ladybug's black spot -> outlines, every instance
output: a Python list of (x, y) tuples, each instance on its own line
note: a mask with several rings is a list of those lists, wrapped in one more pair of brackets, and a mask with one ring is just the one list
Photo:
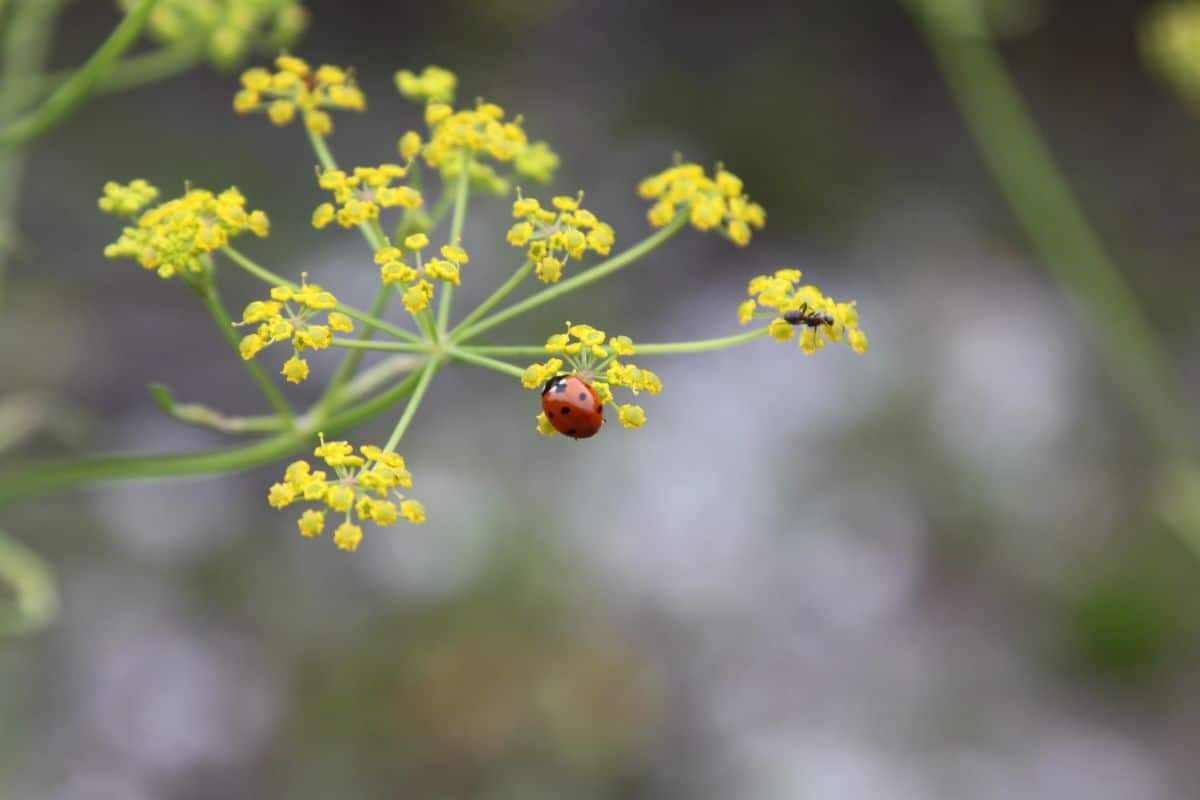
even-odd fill
[(589, 396), (587, 392), (580, 392), (578, 398), (580, 402), (587, 402)]
[(546, 410), (546, 415), (548, 418), (552, 416), (554, 412), (551, 410)]
[(575, 428), (571, 428), (564, 433), (569, 437), (573, 437), (573, 438), (577, 436), (577, 432)]
[(564, 405), (561, 410), (561, 414), (565, 415), (569, 413), (571, 409), (569, 406)]

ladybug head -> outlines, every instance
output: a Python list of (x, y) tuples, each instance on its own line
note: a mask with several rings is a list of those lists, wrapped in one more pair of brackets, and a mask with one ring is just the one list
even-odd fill
[(549, 379), (544, 386), (541, 394), (544, 395), (564, 384), (567, 377), (567, 374), (559, 374)]

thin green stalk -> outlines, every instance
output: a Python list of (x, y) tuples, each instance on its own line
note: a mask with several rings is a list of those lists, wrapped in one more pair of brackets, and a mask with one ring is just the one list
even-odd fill
[(240, 338), (224, 305), (214, 282), (210, 277), (205, 283), (197, 287), (205, 306), (221, 333), (248, 373), (270, 404), (289, 427), (294, 425), (293, 409), (274, 382), (254, 359), (243, 359), (240, 354)]
[[(460, 244), (469, 194), (470, 176), (469, 169), (470, 163), (468, 159), (459, 175), (456, 187), (451, 225), (448, 237), (448, 243), (452, 245)], [(439, 339), (446, 333), (454, 288), (451, 284), (447, 283), (442, 288), (438, 311), (436, 329)]]
[(516, 377), (521, 377), (525, 371), (521, 368), (480, 354), (478, 349), (456, 348), (451, 351), (451, 356), (455, 359)]
[(985, 35), (962, 36), (915, 0), (910, 0), (911, 9), (989, 170), (1002, 191), (1014, 216), (1043, 258), (1045, 266), (1064, 292), (1073, 298), (1117, 384), (1136, 413), (1149, 438), (1166, 454), (1193, 453), (1196, 441), (1188, 432), (1195, 430), (1168, 357), (1130, 285), (1104, 248), (1036, 127), (1029, 112), (994, 45)]
[(87, 98), (112, 65), (138, 38), (158, 0), (141, 0), (113, 30), (106, 40), (73, 76), (60, 86), (40, 107), (0, 130), (0, 148), (8, 149), (38, 138), (75, 111)]
[(453, 344), (465, 342), (496, 326), (543, 304), (556, 299), (574, 290), (590, 284), (620, 269), (652, 251), (669, 239), (686, 224), (688, 217), (685, 212), (680, 214), (668, 225), (630, 248), (571, 278), (565, 279), (494, 314), (466, 327), (460, 326), (448, 337)]
[(0, 638), (30, 634), (50, 624), (57, 615), (59, 604), (57, 585), (50, 568), (41, 557), (0, 530), (0, 583), (8, 586), (7, 590), (0, 595), (10, 595), (13, 602), (0, 605)]
[(486, 314), (520, 285), (533, 269), (534, 263), (530, 260), (526, 260), (514, 273), (511, 277), (476, 308), (472, 311), (456, 326), (455, 330), (464, 329)]
[(11, 469), (0, 475), (0, 507), (27, 498), (92, 482), (139, 478), (152, 479), (238, 472), (283, 458), (311, 445), (318, 431), (333, 435), (352, 427), (392, 407), (417, 385), (419, 377), (415, 372), (389, 389), (326, 420), (312, 418), (296, 430), (243, 446), (199, 453), (135, 456), (96, 457), (81, 459), (52, 460)]
[[(339, 168), (324, 136), (315, 133), (306, 126), (304, 126), (310, 142), (321, 166), (328, 170), (335, 170)], [(386, 245), (386, 236), (378, 222), (374, 220), (369, 220), (358, 225), (359, 229), (373, 250), (377, 251)]]
[(353, 350), (358, 352), (373, 351), (382, 351), (419, 353), (428, 352), (429, 345), (422, 343), (394, 342), (386, 342), (366, 341), (336, 337), (331, 340), (331, 346)]
[[(3, 69), (0, 73), (0, 123), (5, 122), (24, 106), (19, 86), (39, 72), (48, 56), (51, 39), (62, 4), (61, 0), (42, 0), (42, 2), (24, 2), (14, 5), (4, 23), (0, 48)], [(0, 303), (3, 299), (3, 285), (8, 258), (17, 240), (15, 217), (26, 164), (26, 155), (18, 149), (0, 150)]]
[[(232, 261), (246, 271), (271, 285), (287, 287), (297, 291), (300, 285), (287, 280), (263, 267), (232, 247), (227, 245), (221, 249)], [(371, 327), (387, 333), (397, 338), (412, 342), (421, 342), (419, 338), (411, 332), (397, 327), (339, 302), (335, 309)]]
[(394, 451), (414, 416), (438, 368), (438, 363), (436, 359), (430, 358), (420, 373), (416, 385), (401, 417), (397, 423), (383, 448), (384, 453)]
[[(318, 402), (317, 408), (327, 410), (336, 403), (337, 397), (343, 386), (356, 372), (365, 352), (361, 350), (351, 350), (342, 360)], [(382, 285), (376, 295), (368, 312), (371, 317), (379, 318), (385, 309), (392, 290), (390, 286)], [(364, 326), (357, 336), (358, 342), (367, 342), (372, 334), (373, 328)]]
[[(763, 337), (768, 333), (768, 328), (764, 327), (738, 334), (710, 339), (680, 342), (649, 344), (637, 344), (635, 356), (691, 354), (716, 351), (733, 347), (750, 342)], [(479, 346), (461, 346), (455, 349), (456, 353), (467, 352), (477, 355), (523, 356), (536, 357), (549, 355), (544, 346), (499, 346), (481, 345)]]

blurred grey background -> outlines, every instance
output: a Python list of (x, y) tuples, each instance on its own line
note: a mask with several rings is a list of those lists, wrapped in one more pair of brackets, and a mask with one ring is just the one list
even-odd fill
[[(564, 158), (553, 191), (587, 190), (588, 206), (615, 226), (619, 248), (647, 232), (636, 183), (680, 153), (705, 164), (724, 160), (768, 211), (768, 226), (745, 251), (690, 230), (633, 270), (494, 332), (494, 343), (537, 343), (568, 318), (652, 342), (735, 332), (735, 308), (751, 275), (793, 265), (833, 296), (856, 298), (873, 347), (865, 357), (834, 347), (812, 357), (770, 342), (714, 355), (645, 360), (665, 381), (641, 432), (611, 428), (583, 445), (534, 435), (535, 396), (496, 374), (458, 368), (440, 374), (402, 447), (431, 518), (425, 526), (372, 531), (354, 557), (297, 536), (293, 515), (268, 509), (264, 494), (284, 463), (233, 477), (94, 487), (4, 508), (0, 522), (58, 568), (65, 609), (49, 633), (0, 645), (0, 797), (75, 800), (230, 798), (1067, 798), (1151, 800), (1198, 796), (1197, 562), (1148, 514), (1146, 445), (1070, 307), (1036, 262), (987, 176), (913, 24), (892, 2), (585, 2), (514, 0), (392, 4), (317, 0), (300, 55), (357, 68), (371, 111), (337, 116), (332, 148), (345, 165), (393, 159), (396, 137), (421, 118), (390, 86), (394, 69), (435, 63), (458, 71), (462, 100), (482, 96), (524, 116), (531, 137), (548, 139)], [(56, 420), (4, 460), (73, 452), (158, 452), (219, 446), (226, 439), (165, 419), (144, 389), (159, 380), (185, 400), (253, 414), (261, 402), (187, 288), (100, 256), (119, 229), (94, 206), (104, 180), (144, 177), (163, 187), (236, 185), (274, 221), (271, 239), (246, 244), (247, 253), (291, 277), (303, 271), (363, 306), (378, 275), (358, 235), (308, 226), (320, 196), (303, 133), (231, 113), (235, 77), (203, 68), (159, 86), (97, 100), (33, 151), (18, 218), (23, 241), (0, 317), (0, 392), (55, 411)], [(1197, 291), (1200, 125), (1140, 61), (1136, 30), (1148, 3), (1062, 0), (1038, 8), (1003, 53), (1092, 217), (1152, 315), (1196, 397)], [(459, 300), (481, 297), (514, 266), (505, 201), (473, 202), (466, 238), (472, 268)], [(117, 20), (109, 3), (87, 0), (70, 7), (53, 61), (77, 64)], [(231, 306), (258, 296), (259, 287), (227, 268), (221, 278)], [(350, 437), (370, 442), (391, 428), (390, 414)]]

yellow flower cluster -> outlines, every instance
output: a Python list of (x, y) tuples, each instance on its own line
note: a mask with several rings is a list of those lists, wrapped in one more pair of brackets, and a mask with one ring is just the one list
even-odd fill
[[(234, 186), (217, 194), (204, 189), (189, 189), (183, 196), (166, 201), (141, 213), (135, 225), (124, 228), (118, 240), (104, 248), (106, 258), (133, 258), (145, 268), (155, 270), (161, 278), (169, 278), (179, 273), (198, 274), (204, 270), (203, 255), (227, 244), (229, 240), (247, 231), (264, 238), (269, 232), (269, 220), (262, 210), (247, 211), (245, 198)], [(131, 217), (158, 195), (158, 190), (144, 180), (136, 180), (127, 185), (108, 183), (98, 204), (106, 211)]]
[(408, 69), (398, 70), (394, 76), (396, 86), (401, 95), (410, 100), (418, 102), (435, 101), (445, 103), (453, 103), (457, 84), (457, 76), (452, 71), (433, 65), (425, 67), (419, 76)]
[(268, 504), (279, 510), (297, 502), (317, 503), (319, 508), (307, 508), (297, 521), (301, 535), (311, 538), (323, 534), (326, 512), (319, 507), (323, 506), (337, 514), (344, 514), (344, 520), (334, 531), (334, 543), (342, 550), (355, 551), (363, 538), (362, 528), (352, 522), (352, 512), (360, 521), (369, 520), (380, 526), (392, 525), (402, 518), (414, 524), (424, 523), (426, 516), (425, 509), (419, 501), (407, 498), (396, 488), (411, 489), (412, 478), (401, 456), (372, 445), (359, 446), (357, 454), (347, 441), (325, 441), (322, 434), (320, 446), (313, 451), (333, 473), (314, 468), (307, 461), (298, 460), (287, 467), (283, 480), (270, 486)]
[[(186, 43), (191, 49), (201, 45), (213, 63), (222, 68), (234, 68), (256, 46), (267, 52), (277, 52), (294, 44), (308, 23), (308, 14), (302, 4), (293, 0), (160, 0), (150, 15), (147, 29), (154, 38), (171, 44)], [(127, 10), (135, 6), (138, 0), (121, 0), (121, 5)]]
[(312, 217), (312, 224), (320, 230), (335, 220), (343, 227), (349, 228), (367, 221), (378, 219), (381, 208), (403, 207), (407, 209), (416, 208), (424, 202), (420, 191), (406, 185), (392, 186), (392, 181), (403, 179), (407, 174), (407, 167), (392, 163), (385, 163), (375, 167), (357, 167), (349, 174), (339, 169), (325, 170), (318, 175), (319, 186), (333, 193), (335, 203), (324, 202), (316, 208)]
[(780, 341), (788, 341), (794, 336), (796, 326), (802, 328), (799, 338), (799, 346), (806, 353), (810, 354), (824, 347), (826, 339), (831, 342), (846, 341), (856, 352), (865, 353), (869, 346), (868, 338), (859, 326), (859, 316), (854, 302), (843, 303), (826, 296), (816, 287), (810, 284), (800, 285), (802, 273), (795, 269), (780, 269), (772, 275), (760, 275), (749, 281), (748, 292), (750, 298), (741, 303), (738, 309), (738, 320), (744, 325), (756, 318), (767, 316), (774, 317), (769, 324), (770, 335)]
[(125, 185), (112, 181), (107, 182), (103, 188), (104, 195), (98, 201), (99, 208), (103, 211), (119, 216), (131, 217), (159, 196), (158, 189), (145, 180), (139, 178)]
[(1173, 2), (1160, 4), (1149, 16), (1142, 30), (1142, 44), (1147, 57), (1151, 62), (1188, 100), (1200, 103), (1200, 2)]
[(302, 115), (306, 126), (313, 134), (326, 135), (333, 131), (332, 117), (323, 109), (329, 108), (359, 111), (365, 110), (365, 97), (356, 84), (350, 71), (332, 65), (322, 65), (314, 71), (303, 59), (282, 54), (275, 61), (277, 69), (274, 73), (264, 68), (253, 68), (244, 72), (241, 78), (243, 87), (235, 96), (233, 105), (236, 112), (242, 114), (265, 111), (273, 124), (281, 126), (291, 123), (298, 113)]
[(564, 262), (572, 258), (580, 261), (587, 251), (591, 250), (603, 256), (608, 255), (614, 242), (614, 233), (611, 226), (601, 221), (591, 212), (581, 207), (582, 192), (578, 197), (557, 196), (552, 199), (553, 209), (542, 208), (536, 199), (520, 197), (513, 204), (513, 217), (522, 221), (512, 225), (507, 234), (507, 241), (515, 247), (527, 247), (528, 259), (536, 265), (536, 273), (541, 282), (555, 283), (561, 278)]
[(681, 163), (643, 180), (638, 187), (639, 196), (656, 201), (646, 214), (652, 227), (665, 227), (682, 211), (687, 211), (690, 223), (701, 232), (716, 229), (738, 246), (745, 246), (751, 241), (751, 228), (762, 229), (765, 224), (765, 211), (761, 205), (750, 201), (743, 191), (743, 184), (740, 178), (718, 165), (715, 177), (709, 177), (700, 165), (692, 163)]
[[(443, 246), (440, 250), (441, 258), (436, 257), (423, 260), (421, 251), (429, 245), (429, 239), (423, 232), (406, 236), (403, 242), (404, 249), (388, 245), (376, 252), (375, 261), (380, 265), (381, 279), (384, 285), (398, 284), (404, 287), (402, 301), (407, 310), (414, 315), (419, 314), (429, 306), (434, 296), (434, 285), (430, 281), (442, 281), (456, 286), (460, 286), (460, 266), (469, 261), (469, 255), (461, 246), (454, 244)], [(415, 266), (404, 262), (404, 250), (413, 254)]]
[(499, 195), (507, 194), (510, 188), (510, 180), (485, 161), (489, 159), (499, 163), (511, 163), (515, 175), (527, 180), (542, 183), (550, 181), (560, 160), (546, 142), (529, 142), (520, 117), (506, 119), (505, 111), (499, 105), (478, 100), (474, 109), (455, 110), (452, 104), (457, 83), (455, 74), (438, 67), (429, 66), (419, 75), (407, 70), (400, 70), (395, 77), (398, 90), (408, 99), (426, 102), (425, 120), (429, 130), (429, 140), (425, 143), (416, 132), (409, 131), (400, 139), (399, 150), (407, 159), (421, 152), (427, 164), (440, 170), (444, 180), (455, 178), (466, 168), (472, 183), (477, 189)]
[[(302, 286), (297, 291), (283, 285), (271, 288), (270, 300), (250, 302), (244, 309), (241, 322), (234, 325), (257, 325), (256, 331), (241, 338), (239, 349), (243, 359), (249, 360), (269, 345), (291, 339), (294, 354), (284, 363), (281, 373), (289, 382), (300, 383), (309, 376), (309, 364), (299, 354), (307, 349), (318, 350), (329, 348), (334, 331), (349, 333), (353, 331), (353, 321), (342, 312), (330, 311), (337, 306), (337, 299), (329, 292), (314, 284), (309, 284), (302, 277)], [(318, 313), (328, 311), (325, 324), (316, 324), (314, 320)]]
[[(662, 382), (655, 373), (618, 359), (636, 354), (636, 347), (628, 336), (614, 336), (606, 339), (606, 332), (585, 324), (568, 324), (566, 332), (549, 336), (544, 349), (553, 356), (545, 362), (533, 364), (526, 368), (521, 378), (523, 387), (530, 389), (540, 389), (552, 378), (563, 373), (576, 375), (593, 387), (604, 405), (611, 405), (617, 409), (620, 422), (624, 427), (632, 429), (640, 428), (646, 421), (645, 411), (639, 406), (631, 404), (618, 404), (614, 401), (611, 386), (629, 388), (636, 396), (642, 389), (655, 396), (662, 391)], [(557, 433), (543, 412), (537, 419), (537, 431), (543, 435), (553, 435)]]

